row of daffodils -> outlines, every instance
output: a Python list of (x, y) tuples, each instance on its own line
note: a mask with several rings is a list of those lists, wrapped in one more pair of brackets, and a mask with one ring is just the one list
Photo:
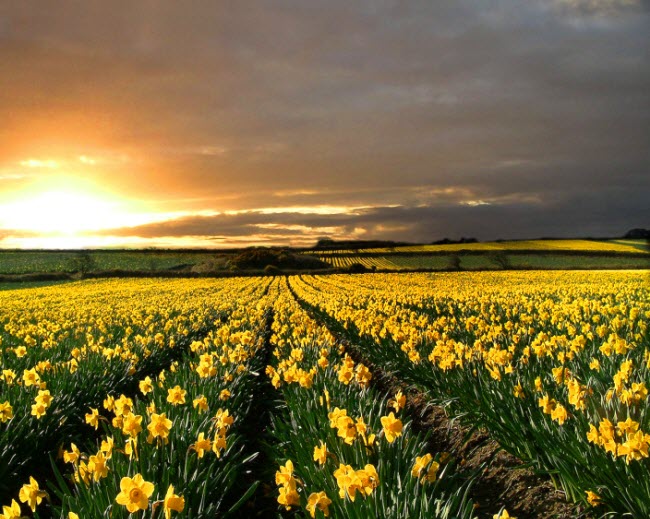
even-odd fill
[(340, 276), (291, 280), (297, 295), (324, 313), (323, 317), (354, 341), (363, 356), (426, 392), (434, 403), (446, 405), (453, 415), (461, 415), (467, 423), (485, 428), (505, 449), (551, 475), (572, 500), (588, 503), (598, 512), (650, 518), (650, 415), (648, 401), (650, 361), (650, 286), (646, 272), (531, 272)]
[[(8, 383), (7, 373), (18, 369), (7, 367), (17, 346), (3, 349), (4, 384), (0, 384), (5, 419), (0, 422), (0, 438), (3, 445), (22, 442), (12, 431), (24, 420), (31, 420), (34, 436), (48, 435), (52, 458), (60, 447), (60, 459), (55, 463), (48, 482), (39, 481), (38, 473), (50, 475), (46, 452), (35, 469), (36, 476), (23, 477), (21, 490), (6, 494), (3, 519), (20, 517), (27, 508), (36, 516), (85, 517), (124, 517), (140, 510), (149, 515), (186, 511), (190, 517), (212, 517), (225, 507), (235, 507), (241, 496), (230, 490), (242, 482), (240, 474), (252, 457), (238, 431), (251, 409), (252, 396), (259, 378), (254, 371), (264, 369), (255, 353), (261, 347), (266, 305), (263, 296), (267, 282), (258, 280), (201, 281), (163, 283), (146, 282), (113, 282), (67, 287), (67, 295), (87, 296), (91, 301), (71, 302), (69, 309), (54, 290), (41, 299), (42, 305), (54, 300), (65, 317), (64, 324), (71, 331), (52, 338), (54, 353), (51, 369), (36, 370), (37, 382), (29, 383), (31, 367)], [(67, 397), (58, 391), (61, 377), (67, 378), (71, 361), (76, 360), (74, 376), (94, 354), (105, 360), (92, 366), (110, 380), (115, 357), (131, 384), (107, 385), (94, 377), (95, 389), (85, 386), (82, 379), (71, 378), (70, 392), (90, 391), (94, 395), (103, 389), (102, 398), (82, 408), (72, 406), (64, 416), (58, 403)], [(65, 419), (82, 421), (82, 430), (61, 428), (51, 432), (42, 420), (51, 415), (58, 422)], [(157, 348), (180, 351), (173, 362), (146, 362)], [(32, 394), (47, 407), (42, 417), (36, 416), (25, 403)], [(33, 350), (35, 359), (41, 354), (43, 336), (32, 334), (37, 337), (23, 358)], [(15, 331), (3, 344), (21, 335), (20, 328), (12, 323), (4, 329)], [(138, 367), (145, 364), (156, 371), (143, 376)], [(80, 339), (74, 335), (83, 324), (86, 335)], [(55, 314), (38, 322), (53, 323)], [(181, 338), (190, 339), (185, 348), (180, 348)], [(28, 465), (17, 459), (18, 468)]]
[(78, 438), (85, 434), (83, 414), (88, 407), (97, 407), (109, 391), (124, 392), (133, 391), (139, 378), (157, 372), (177, 358), (192, 340), (201, 337), (223, 313), (217, 307), (193, 303), (191, 297), (210, 288), (206, 284), (189, 286), (180, 280), (162, 287), (158, 282), (146, 281), (110, 281), (77, 283), (66, 286), (0, 292), (0, 455), (0, 497), (17, 490), (16, 485), (34, 471), (68, 438)]
[(363, 363), (355, 363), (324, 327), (309, 317), (293, 297), (285, 283), (274, 305), (272, 362), (265, 370), (273, 385), (282, 395), (282, 407), (273, 415), (271, 432), (275, 447), (274, 455), (279, 466), (275, 476), (278, 503), (286, 510), (295, 509), (307, 518), (327, 516), (353, 518), (382, 517), (402, 518), (421, 517), (468, 518), (473, 516), (472, 502), (466, 497), (469, 483), (456, 469), (448, 453), (428, 452), (426, 439), (412, 430), (408, 417), (404, 415), (405, 396), (400, 393), (390, 399), (371, 388), (372, 375)]

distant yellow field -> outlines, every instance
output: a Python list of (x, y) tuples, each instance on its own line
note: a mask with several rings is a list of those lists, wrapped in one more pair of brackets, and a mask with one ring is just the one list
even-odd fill
[[(538, 250), (543, 251), (548, 250), (557, 251), (612, 252), (629, 253), (648, 252), (639, 248), (640, 242), (632, 240), (628, 241), (619, 240), (613, 241), (569, 240), (527, 240), (523, 241), (511, 241), (431, 245), (420, 245), (389, 248), (379, 248), (361, 249), (357, 252), (372, 253), (413, 252), (438, 252), (467, 250), (472, 251), (497, 250)], [(321, 253), (339, 254), (353, 251), (338, 250), (336, 251), (322, 251)]]

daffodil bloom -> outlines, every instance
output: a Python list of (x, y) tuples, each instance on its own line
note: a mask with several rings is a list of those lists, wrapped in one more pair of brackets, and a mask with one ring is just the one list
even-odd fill
[(597, 506), (601, 504), (600, 497), (599, 495), (592, 491), (587, 490), (589, 491), (585, 491), (588, 503), (592, 506)]
[(616, 428), (619, 436), (623, 436), (627, 433), (633, 433), (639, 430), (639, 423), (635, 421), (629, 417), (624, 421), (619, 421)]
[(215, 415), (214, 419), (215, 421), (215, 427), (217, 430), (221, 430), (225, 428), (229, 428), (234, 422), (234, 417), (229, 415), (229, 410), (225, 410), (219, 409)]
[(327, 456), (327, 447), (325, 443), (321, 441), (319, 446), (314, 447), (313, 459), (321, 465), (325, 464)]
[(275, 480), (276, 485), (286, 485), (289, 481), (293, 479), (293, 472), (294, 468), (293, 464), (291, 460), (287, 460), (284, 466), (280, 466), (279, 470), (276, 471)]
[(399, 412), (405, 406), (406, 402), (406, 397), (400, 389), (395, 395), (394, 399), (389, 400), (388, 405), (394, 408), (395, 412)]
[(354, 422), (350, 417), (346, 416), (341, 416), (337, 422), (337, 435), (343, 439), (345, 443), (351, 445), (354, 441), (357, 435), (357, 429)]
[(106, 410), (110, 412), (114, 411), (115, 407), (115, 398), (110, 395), (105, 398), (103, 402), (103, 406)]
[(147, 375), (144, 379), (139, 382), (139, 388), (141, 392), (145, 395), (153, 391), (153, 383), (152, 379), (148, 376)]
[(355, 499), (357, 490), (361, 489), (360, 481), (355, 470), (349, 465), (340, 464), (338, 469), (333, 474), (337, 481), (337, 484), (339, 488), (339, 497), (344, 500), (346, 493), (353, 502)]
[(147, 440), (148, 443), (152, 443), (155, 438), (161, 438), (167, 443), (167, 439), (172, 426), (172, 421), (167, 418), (165, 413), (159, 414), (151, 414), (151, 421), (147, 428), (149, 432)]
[(108, 467), (106, 464), (107, 459), (103, 452), (99, 451), (96, 455), (90, 457), (88, 463), (88, 471), (92, 473), (92, 477), (96, 482), (108, 475)]
[(217, 434), (214, 439), (212, 443), (212, 450), (216, 455), (219, 459), (222, 450), (226, 449), (227, 443), (226, 436), (222, 434)]
[(123, 424), (122, 429), (123, 433), (133, 437), (137, 436), (142, 430), (141, 424), (143, 417), (140, 415), (134, 415), (133, 413), (129, 413), (123, 417)]
[(8, 386), (12, 385), (17, 376), (15, 371), (14, 371), (10, 369), (3, 369), (2, 374), (0, 378), (1, 379), (5, 381)]
[(279, 495), (277, 499), (278, 503), (284, 506), (286, 510), (290, 510), (292, 506), (299, 505), (300, 503), (300, 499), (296, 489), (296, 483), (293, 478), (284, 485), (279, 488)]
[(194, 399), (193, 402), (193, 406), (194, 408), (198, 408), (200, 412), (206, 412), (208, 409), (208, 402), (206, 397), (202, 395), (200, 395), (200, 396)]
[(41, 503), (42, 499), (48, 495), (45, 492), (40, 490), (38, 482), (34, 478), (30, 476), (30, 482), (22, 486), (19, 493), (19, 500), (24, 503), (27, 503), (33, 513), (36, 510), (36, 506)]
[(525, 394), (521, 385), (522, 384), (517, 384), (513, 389), (513, 393), (516, 398), (524, 399), (525, 395)]
[(91, 413), (86, 413), (85, 415), (85, 419), (86, 423), (92, 426), (97, 430), (98, 429), (99, 421), (99, 416), (98, 409), (94, 408), (91, 408)]
[(340, 409), (336, 406), (332, 411), (328, 413), (328, 417), (330, 421), (330, 427), (333, 428), (337, 428), (337, 424), (340, 417), (347, 416), (347, 411), (344, 409)]
[(36, 403), (44, 404), (47, 408), (51, 405), (52, 397), (49, 390), (39, 390), (37, 397), (35, 399)]
[(329, 508), (328, 508), (332, 501), (329, 499), (324, 491), (320, 491), (322, 492), (313, 493), (308, 497), (308, 501), (306, 509), (310, 514), (312, 518), (315, 518), (316, 511), (317, 509), (322, 511), (325, 517), (329, 517)]
[(369, 383), (372, 378), (372, 375), (370, 371), (365, 365), (360, 363), (356, 366), (355, 371), (355, 378), (357, 382), (364, 388), (368, 387)]
[(86, 462), (81, 461), (77, 466), (74, 475), (74, 480), (77, 482), (82, 482), (89, 486), (91, 478), (92, 475), (88, 469)]
[(210, 451), (211, 447), (211, 440), (205, 437), (203, 432), (200, 432), (197, 441), (190, 447), (197, 452), (199, 458), (203, 457), (206, 450)]
[(122, 394), (118, 399), (113, 399), (113, 409), (116, 416), (123, 416), (128, 414), (132, 412), (133, 407), (133, 403), (132, 399)]
[(77, 464), (80, 456), (80, 451), (74, 443), (71, 443), (71, 451), (63, 451), (63, 459), (65, 463)]
[(125, 445), (124, 451), (126, 455), (128, 455), (130, 459), (134, 457), (138, 460), (138, 454), (137, 450), (138, 444), (137, 437), (127, 438)]
[(8, 401), (3, 402), (5, 403), (0, 403), (0, 423), (4, 423), (13, 418), (13, 411), (12, 407)]
[(114, 441), (113, 437), (108, 436), (110, 437), (106, 437), (106, 439), (102, 440), (100, 447), (101, 452), (105, 452), (106, 459), (110, 459), (112, 456), (112, 452), (114, 445)]
[(168, 489), (164, 499), (163, 504), (165, 519), (170, 519), (172, 510), (178, 512), (182, 512), (184, 508), (185, 502), (184, 497), (174, 494), (174, 488), (171, 484)]
[[(416, 478), (421, 478), (421, 484), (425, 481), (431, 482), (435, 481), (439, 467), (439, 463), (434, 461), (432, 463), (433, 457), (431, 454), (428, 453), (423, 456), (417, 458), (411, 472), (412, 476)], [(431, 464), (426, 472), (423, 476), (422, 473), (431, 462)]]
[(219, 395), (219, 399), (223, 401), (228, 400), (231, 396), (231, 392), (227, 389), (225, 389), (221, 391)]
[(618, 447), (618, 456), (626, 456), (626, 463), (628, 464), (634, 460), (638, 460), (649, 457), (650, 435), (642, 433), (644, 431), (638, 431), (634, 433), (628, 433), (626, 441)]
[(127, 477), (122, 478), (120, 484), (120, 492), (116, 498), (116, 502), (121, 505), (125, 506), (130, 513), (140, 510), (146, 510), (149, 505), (149, 499), (154, 490), (154, 484), (150, 482), (145, 481), (141, 474), (136, 474), (133, 478)]
[(23, 379), (25, 387), (28, 387), (32, 385), (40, 385), (40, 376), (35, 372), (37, 371), (33, 368), (29, 370), (25, 369), (23, 373)]
[(601, 441), (598, 429), (592, 424), (589, 424), (590, 430), (587, 434), (586, 436), (588, 440), (589, 441), (599, 446)]
[(496, 514), (493, 515), (493, 519), (517, 519), (516, 517), (512, 516), (509, 515), (508, 511), (504, 509), (500, 513)]
[(558, 403), (552, 411), (551, 414), (551, 418), (556, 421), (561, 425), (565, 422), (568, 417), (568, 414), (566, 409), (563, 405)]
[(77, 515), (75, 512), (69, 512), (68, 515), (68, 519), (79, 519), (78, 513)]
[(20, 506), (13, 498), (10, 506), (3, 506), (3, 512), (1, 516), (0, 514), (0, 519), (18, 519), (22, 518)]
[(167, 402), (168, 402), (174, 405), (179, 405), (185, 403), (185, 399), (186, 391), (182, 389), (177, 384), (175, 387), (168, 390)]
[(539, 407), (542, 409), (545, 414), (551, 414), (555, 408), (556, 404), (555, 400), (551, 398), (546, 394), (538, 400)]
[(399, 436), (401, 436), (402, 432), (403, 425), (401, 420), (395, 418), (394, 413), (392, 412), (387, 416), (381, 417), (381, 423), (383, 427), (383, 431), (388, 442), (391, 443)]
[(366, 464), (364, 468), (356, 471), (355, 476), (359, 483), (360, 491), (364, 493), (368, 497), (372, 492), (379, 484), (379, 477), (375, 467), (371, 464)]
[(31, 415), (36, 416), (37, 419), (39, 419), (46, 414), (47, 408), (47, 406), (41, 403), (37, 402), (31, 406)]

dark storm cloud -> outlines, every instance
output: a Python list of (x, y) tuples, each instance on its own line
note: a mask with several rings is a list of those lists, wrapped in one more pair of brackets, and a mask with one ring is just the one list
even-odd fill
[[(429, 242), (444, 238), (475, 237), (479, 239), (501, 238), (506, 239), (528, 237), (587, 237), (620, 236), (628, 230), (630, 221), (650, 221), (650, 210), (647, 206), (645, 193), (621, 187), (613, 187), (605, 193), (593, 191), (577, 195), (566, 194), (552, 201), (474, 200), (452, 204), (447, 201), (434, 205), (358, 208), (345, 213), (329, 214), (311, 214), (298, 212), (270, 214), (256, 211), (227, 215), (188, 217), (172, 221), (138, 227), (106, 231), (106, 234), (150, 238), (158, 236), (192, 236), (221, 238), (246, 237), (268, 233), (286, 237), (289, 241), (302, 238), (301, 242), (321, 236), (395, 238), (417, 242)], [(573, 223), (569, 228), (565, 222)]]
[[(0, 57), (4, 71), (0, 79), (0, 136), (6, 144), (0, 162), (20, 159), (32, 141), (42, 146), (64, 140), (72, 155), (90, 147), (137, 154), (144, 160), (136, 175), (127, 164), (113, 168), (104, 180), (119, 183), (142, 197), (203, 199), (194, 209), (249, 209), (285, 204), (402, 205), (401, 209), (370, 210), (341, 224), (342, 216), (310, 217), (296, 213), (280, 220), (284, 223), (341, 227), (348, 231), (359, 225), (375, 236), (414, 240), (456, 234), (490, 237), (595, 234), (648, 224), (647, 204), (638, 193), (650, 193), (650, 16), (647, 1), (611, 0), (390, 1), (244, 2), (59, 2), (53, 7), (33, 0), (0, 5)], [(218, 217), (225, 234), (247, 233), (263, 220), (251, 219)], [(49, 125), (59, 119), (78, 131), (61, 135)], [(171, 222), (157, 231), (177, 234), (185, 223)], [(462, 205), (471, 200), (491, 201), (492, 205)]]

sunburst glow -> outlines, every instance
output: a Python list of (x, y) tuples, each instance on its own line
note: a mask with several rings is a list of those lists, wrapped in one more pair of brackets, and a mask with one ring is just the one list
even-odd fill
[[(75, 178), (58, 179), (30, 186), (0, 205), (0, 228), (6, 231), (5, 246), (57, 248), (66, 248), (84, 246), (115, 246), (115, 239), (103, 234), (110, 234), (111, 229), (130, 227), (172, 219), (178, 216), (173, 213), (152, 212), (146, 210), (139, 204), (101, 189), (91, 183)], [(94, 236), (93, 240), (88, 239), (94, 233), (102, 233)]]
[(133, 215), (126, 211), (120, 202), (103, 199), (96, 196), (80, 192), (63, 190), (38, 193), (21, 200), (15, 201), (0, 207), (0, 221), (3, 228), (39, 233), (71, 235), (86, 231), (96, 231), (135, 224)]

